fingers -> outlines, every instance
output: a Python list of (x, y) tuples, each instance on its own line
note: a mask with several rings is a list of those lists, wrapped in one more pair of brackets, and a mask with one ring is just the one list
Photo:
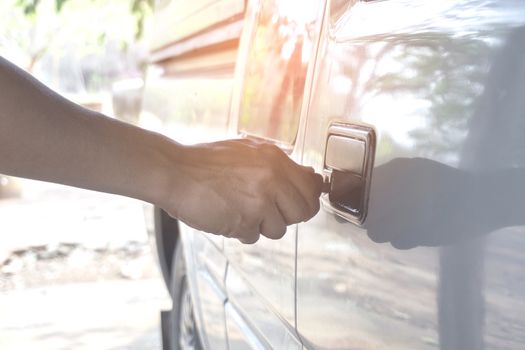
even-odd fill
[(287, 226), (282, 214), (278, 209), (276, 205), (272, 205), (268, 210), (265, 217), (260, 226), (260, 230), (261, 234), (268, 238), (273, 239), (279, 239), (283, 237), (286, 232)]
[(246, 244), (255, 244), (259, 240), (260, 236), (260, 232), (259, 224), (252, 224), (248, 225), (244, 225), (243, 227), (238, 228), (228, 236), (232, 238), (237, 238), (241, 243)]
[(283, 217), (276, 205), (274, 204), (269, 206), (265, 210), (258, 213), (263, 219), (260, 223), (248, 225), (241, 228), (237, 229), (237, 234), (232, 235), (238, 238), (243, 244), (253, 244), (257, 242), (261, 235), (274, 240), (282, 238), (286, 232), (287, 226)]
[(298, 191), (302, 195), (310, 209), (312, 213), (311, 216), (315, 215), (319, 209), (319, 197), (321, 196), (323, 187), (323, 180), (322, 176), (314, 172), (313, 168), (306, 168), (301, 166), (302, 174), (293, 183)]
[[(196, 159), (199, 152), (205, 155), (206, 166), (196, 168), (191, 179), (192, 190), (186, 190), (194, 199), (188, 207), (183, 209), (179, 215), (198, 229), (238, 239), (243, 243), (250, 244), (257, 242), (261, 234), (271, 239), (279, 239), (285, 234), (287, 226), (308, 220), (319, 211), (319, 199), (322, 188), (322, 177), (311, 168), (299, 165), (290, 159), (284, 152), (274, 145), (264, 144), (250, 140), (243, 139), (207, 144), (193, 150), (191, 159)], [(195, 215), (203, 205), (201, 198), (206, 198), (205, 204), (216, 214), (205, 217)]]
[(276, 202), (279, 209), (282, 214), (285, 221), (288, 225), (305, 221), (311, 218), (318, 212), (320, 207), (319, 198), (321, 193), (322, 183), (322, 177), (313, 172), (300, 169), (292, 172), (287, 182), (282, 184), (277, 190), (276, 197)]
[(236, 224), (231, 232), (228, 236), (232, 238), (237, 238), (241, 243), (246, 244), (254, 244), (259, 240), (260, 236), (260, 226), (261, 220), (258, 214), (253, 211), (248, 212), (243, 215), (238, 216), (237, 224)]
[(290, 183), (290, 184), (282, 186), (280, 190), (276, 194), (276, 204), (286, 224), (289, 225), (306, 221), (315, 215), (319, 210), (319, 197), (311, 194), (305, 193), (306, 191), (301, 192), (296, 186)]
[(307, 219), (309, 209), (302, 196), (298, 192), (293, 185), (289, 184), (289, 185), (278, 190), (276, 194), (276, 205), (286, 225), (289, 225), (301, 222)]
[(258, 234), (253, 234), (247, 237), (242, 237), (238, 238), (239, 241), (244, 244), (254, 244), (259, 240), (260, 236), (260, 234), (256, 233)]

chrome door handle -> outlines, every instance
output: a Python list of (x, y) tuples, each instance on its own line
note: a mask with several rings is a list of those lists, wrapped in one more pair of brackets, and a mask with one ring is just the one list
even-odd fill
[(374, 129), (368, 126), (343, 123), (333, 123), (329, 128), (326, 142), (323, 174), (325, 182), (324, 191), (328, 193), (322, 195), (322, 202), (324, 208), (356, 224), (362, 224), (366, 218), (370, 188), (370, 183), (375, 153), (376, 138)]

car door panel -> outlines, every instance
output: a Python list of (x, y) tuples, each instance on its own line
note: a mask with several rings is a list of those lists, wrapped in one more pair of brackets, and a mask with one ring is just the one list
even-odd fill
[(255, 334), (250, 326), (247, 325), (245, 320), (239, 314), (229, 302), (225, 307), (226, 313), (229, 348), (231, 350), (246, 350), (251, 349), (262, 350), (270, 346), (265, 344), (261, 341), (261, 337)]
[(362, 226), (349, 221), (325, 207), (310, 222), (299, 225), (297, 255), (297, 330), (308, 349), (444, 349), (521, 348), (525, 343), (522, 314), (525, 296), (523, 265), (525, 224), (522, 213), (525, 208), (522, 192), (525, 142), (519, 131), (525, 122), (520, 95), (524, 90), (525, 67), (523, 63), (525, 7), (517, 1), (507, 3), (474, 1), (391, 1), (358, 2), (332, 22), (328, 12), (321, 38), (319, 55), (304, 137), (303, 163), (321, 172), (325, 167), (325, 151), (328, 128), (335, 122), (372, 127), (377, 136), (367, 218)]
[[(246, 283), (246, 279), (239, 274), (236, 269), (229, 266), (226, 281), (229, 298), (226, 305), (227, 311), (227, 317), (228, 339), (231, 349), (281, 349), (300, 350), (302, 346), (297, 337), (293, 325), (287, 320), (281, 318), (282, 313), (272, 309), (274, 304), (266, 302), (268, 296), (255, 293), (268, 293), (270, 289), (282, 289), (279, 282), (268, 278), (263, 272), (257, 272), (253, 277), (260, 281), (256, 286), (264, 288), (256, 288)], [(238, 328), (243, 330), (244, 336), (240, 337)], [(282, 301), (293, 300), (293, 295), (290, 299), (282, 297)], [(293, 310), (293, 302), (288, 308)], [(293, 277), (293, 272), (289, 275)]]
[[(247, 137), (259, 142), (268, 142), (283, 148), (293, 160), (299, 161), (299, 154), (294, 146), (299, 125), (309, 73), (313, 71), (315, 48), (324, 3), (316, 0), (301, 1), (265, 0), (250, 2), (247, 10), (246, 27), (240, 42), (240, 55), (237, 62), (236, 81), (230, 117), (230, 137)], [(229, 306), (233, 312), (226, 315), (228, 328), (237, 333), (240, 320), (263, 340), (264, 346), (275, 349), (297, 349), (301, 346), (295, 333), (295, 271), (296, 227), (290, 226), (283, 238), (277, 241), (263, 237), (254, 245), (244, 245), (234, 240), (225, 240), (224, 251), (229, 263), (226, 284)], [(236, 346), (231, 339), (230, 347)]]
[(205, 234), (192, 230), (187, 234), (194, 235), (192, 248), (194, 252), (195, 264), (196, 269), (195, 273), (196, 277), (195, 281), (198, 292), (196, 301), (200, 306), (199, 308), (202, 315), (201, 328), (201, 334), (205, 335), (205, 341), (208, 349), (227, 350), (224, 305), (227, 299), (224, 281), (226, 270), (227, 262), (222, 250), (208, 240)]
[[(277, 313), (289, 326), (293, 328), (295, 311), (294, 307), (295, 239), (295, 227), (287, 229), (287, 233), (278, 243), (262, 237), (254, 246), (244, 246), (240, 243), (235, 241), (225, 241), (225, 253), (229, 261), (227, 280), (227, 289), (230, 299), (234, 300), (242, 294), (244, 300), (249, 296), (262, 299), (272, 307), (266, 311)], [(256, 292), (251, 294), (246, 291), (251, 288)], [(256, 314), (248, 313), (247, 318), (254, 317)], [(261, 321), (261, 324), (266, 324), (266, 321)]]

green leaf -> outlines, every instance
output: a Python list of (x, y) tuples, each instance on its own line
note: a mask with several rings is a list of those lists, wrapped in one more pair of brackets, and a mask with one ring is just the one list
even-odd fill
[(62, 9), (64, 5), (68, 0), (56, 0), (56, 10), (58, 14)]
[(24, 15), (29, 16), (33, 15), (36, 13), (36, 9), (40, 1), (41, 0), (18, 0), (16, 4), (21, 7), (22, 7), (24, 14)]

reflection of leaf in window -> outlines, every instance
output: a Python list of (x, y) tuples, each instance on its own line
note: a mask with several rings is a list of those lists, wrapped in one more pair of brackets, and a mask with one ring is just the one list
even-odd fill
[[(344, 50), (344, 56), (348, 57), (340, 68), (345, 76), (349, 77), (352, 83), (343, 112), (348, 115), (359, 115), (366, 104), (379, 96), (393, 96), (400, 104), (415, 100), (429, 102), (418, 113), (424, 120), (424, 125), (411, 131), (408, 135), (420, 151), (427, 156), (448, 159), (454, 155), (466, 135), (462, 132), (465, 128), (475, 99), (481, 92), (482, 82), (487, 72), (487, 52), (490, 48), (486, 41), (470, 37), (452, 37), (446, 33), (430, 33), (376, 35), (373, 39), (355, 43)], [(400, 119), (405, 115), (394, 116)], [(484, 36), (477, 33), (478, 38)]]

